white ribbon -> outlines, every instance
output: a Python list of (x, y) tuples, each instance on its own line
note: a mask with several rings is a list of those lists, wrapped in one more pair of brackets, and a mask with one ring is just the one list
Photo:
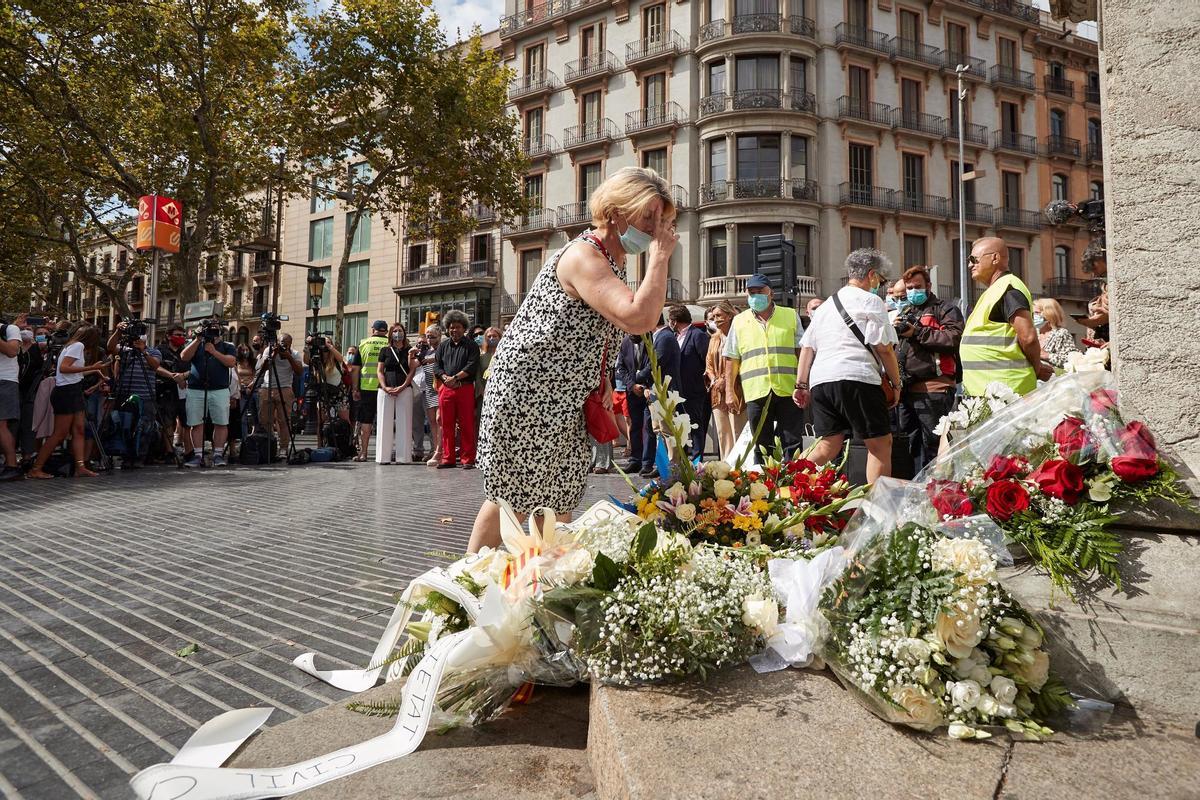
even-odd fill
[(814, 664), (818, 659), (817, 654), (827, 635), (828, 626), (818, 607), (822, 592), (842, 574), (847, 562), (844, 548), (838, 546), (822, 552), (811, 559), (773, 559), (768, 562), (768, 572), (778, 599), (786, 608), (785, 618), (767, 638), (766, 651), (750, 658), (751, 666), (759, 673), (775, 671), (790, 667), (804, 668)]

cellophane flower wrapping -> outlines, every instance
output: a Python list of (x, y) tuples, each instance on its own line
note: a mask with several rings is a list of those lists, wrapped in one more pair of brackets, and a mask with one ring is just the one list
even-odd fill
[(939, 523), (929, 512), (920, 485), (883, 478), (877, 482), (843, 538), (851, 564), (826, 593), (821, 606), (832, 628), (824, 659), (854, 695), (872, 711), (887, 721), (930, 732), (945, 725), (954, 738), (985, 738), (997, 726), (1038, 739), (1052, 733), (1043, 723), (1073, 703), (1063, 686), (1052, 674), (1040, 625), (998, 581), (997, 568), (1012, 563), (999, 528), (984, 514)]
[(1108, 528), (1117, 521), (1119, 511), (1159, 497), (1186, 506), (1189, 500), (1170, 464), (1162, 457), (1152, 434), (1141, 422), (1123, 420), (1112, 373), (1095, 371), (1060, 375), (1022, 398), (1009, 398), (968, 433), (954, 438), (951, 445), (916, 478), (940, 520), (985, 513), (1065, 592), (1073, 594), (1077, 583), (1099, 578), (1120, 587), (1119, 556), (1123, 541)]

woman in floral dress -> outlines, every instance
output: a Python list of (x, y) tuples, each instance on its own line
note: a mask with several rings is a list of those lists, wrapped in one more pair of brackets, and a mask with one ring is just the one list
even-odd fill
[[(482, 412), (478, 461), (484, 477), (485, 498), (473, 528), (470, 550), (500, 545), (499, 500), (507, 501), (522, 520), (544, 506), (561, 518), (569, 515), (582, 500), (590, 464), (590, 442), (582, 415), (585, 398), (601, 384), (604, 361), (615, 364), (623, 331), (638, 334), (653, 330), (664, 306), (669, 260), (678, 240), (668, 184), (651, 169), (623, 168), (596, 189), (589, 203), (594, 226), (549, 257), (533, 283), (493, 359)], [(635, 293), (626, 285), (625, 256), (647, 252), (646, 275)], [(611, 405), (611, 387), (604, 377), (605, 396)]]

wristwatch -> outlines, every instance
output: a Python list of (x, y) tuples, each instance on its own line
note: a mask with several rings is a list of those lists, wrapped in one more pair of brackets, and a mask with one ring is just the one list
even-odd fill
[(806, 382), (797, 382), (795, 386), (797, 390), (803, 389), (805, 390), (809, 389), (809, 384)]

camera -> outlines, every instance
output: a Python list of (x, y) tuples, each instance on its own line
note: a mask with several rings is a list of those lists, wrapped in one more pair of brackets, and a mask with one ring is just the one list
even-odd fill
[(311, 357), (314, 359), (323, 357), (327, 351), (329, 346), (329, 339), (332, 338), (332, 331), (315, 331), (308, 336), (306, 343), (310, 351)]
[(121, 341), (122, 345), (131, 346), (134, 341), (148, 334), (148, 325), (157, 324), (157, 320), (153, 319), (130, 319), (125, 321), (125, 328), (122, 335)]
[(893, 323), (897, 333), (902, 333), (920, 326), (920, 314), (918, 310), (910, 306), (906, 306), (898, 315)]
[(281, 315), (271, 312), (264, 312), (260, 317), (260, 326), (259, 333), (265, 345), (275, 345), (278, 341), (278, 333), (282, 326), (282, 321), (288, 321), (289, 317), (286, 315)]
[(223, 336), (223, 327), (220, 321), (212, 319), (202, 321), (196, 331), (198, 338), (202, 339), (205, 343), (215, 343), (222, 340)]

